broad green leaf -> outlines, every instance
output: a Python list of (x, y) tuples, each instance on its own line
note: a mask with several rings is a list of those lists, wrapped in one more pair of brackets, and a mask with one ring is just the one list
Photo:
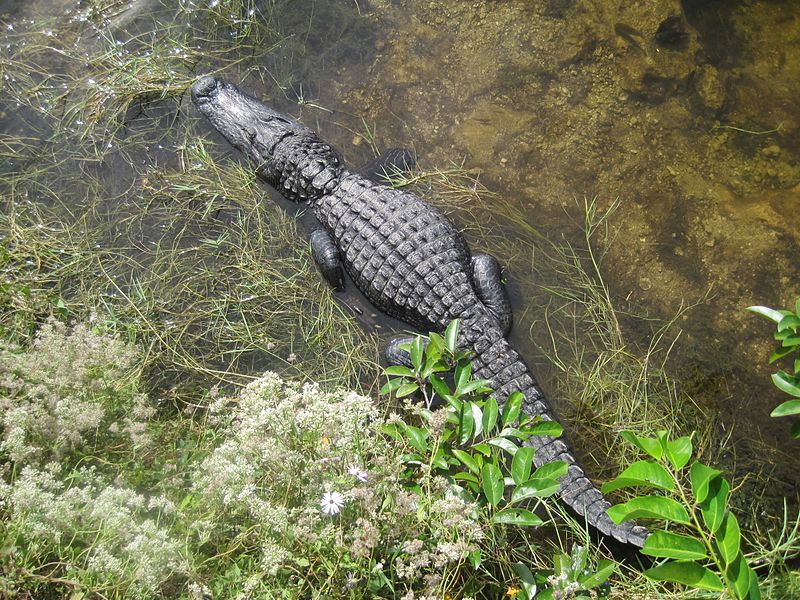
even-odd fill
[(645, 576), (656, 581), (668, 581), (680, 583), (688, 586), (715, 591), (723, 591), (724, 587), (719, 577), (712, 571), (692, 561), (669, 561), (661, 565), (644, 571)]
[(639, 436), (629, 431), (624, 431), (620, 433), (620, 437), (632, 444), (658, 461), (663, 455), (663, 449), (661, 443), (658, 439)]
[(471, 361), (466, 363), (457, 365), (454, 374), (454, 379), (456, 386), (455, 395), (463, 395), (463, 387), (467, 385), (471, 377), (472, 367)]
[(390, 366), (385, 369), (385, 373), (388, 375), (402, 376), (414, 378), (415, 374), (412, 370), (405, 366), (400, 365), (396, 366)]
[(438, 352), (438, 355), (441, 355), (442, 351), (446, 348), (444, 340), (441, 335), (434, 332), (429, 333), (429, 343), (426, 352), (429, 351), (433, 352), (434, 351)]
[(451, 395), (451, 391), (448, 385), (438, 376), (434, 374), (429, 375), (429, 380), (435, 392), (441, 397), (446, 399)]
[(502, 473), (498, 467), (492, 463), (488, 463), (483, 466), (481, 473), (482, 486), (486, 499), (492, 506), (496, 506), (503, 497), (504, 485), (503, 477)]
[(492, 445), (500, 448), (504, 450), (513, 456), (519, 449), (519, 447), (511, 441), (505, 438), (500, 437), (489, 440), (488, 439), (488, 443)]
[(559, 575), (568, 572), (570, 564), (570, 557), (563, 553), (558, 553), (553, 556), (554, 574)]
[(469, 402), (468, 407), (472, 414), (472, 418), (474, 425), (474, 429), (472, 437), (477, 437), (481, 432), (483, 417), (483, 413), (481, 408), (474, 402)]
[(414, 426), (406, 425), (405, 430), (407, 439), (412, 446), (421, 453), (425, 453), (428, 450), (427, 439), (429, 432)]
[(398, 425), (393, 423), (391, 424), (386, 424), (380, 427), (380, 431), (384, 433), (393, 439), (400, 442), (403, 438), (402, 434), (399, 429)]
[(531, 468), (534, 454), (534, 449), (530, 447), (521, 447), (514, 455), (511, 466), (511, 473), (514, 483), (518, 485), (528, 480), (531, 472)]
[(710, 481), (721, 474), (721, 471), (709, 467), (699, 462), (696, 462), (691, 466), (690, 473), (692, 492), (697, 502), (703, 502), (708, 495), (708, 488)]
[(468, 553), (468, 557), (471, 565), (476, 571), (480, 566), (482, 561), (481, 552), (479, 548)]
[(666, 531), (658, 530), (649, 535), (641, 551), (642, 554), (660, 558), (687, 559), (691, 560), (698, 559), (707, 558), (707, 550), (703, 542), (693, 537), (678, 534)]
[(519, 429), (512, 427), (504, 427), (498, 435), (500, 437), (511, 438), (515, 438), (520, 441), (523, 441), (530, 437), (527, 433)]
[(627, 468), (615, 479), (604, 484), (601, 488), (603, 494), (622, 488), (627, 487), (643, 486), (648, 487), (671, 491), (675, 489), (674, 481), (670, 473), (663, 467), (659, 464), (651, 461), (638, 461)]
[(483, 443), (476, 444), (472, 446), (473, 450), (485, 456), (490, 456), (491, 452), (491, 447), (487, 443)]
[(691, 520), (684, 506), (673, 499), (659, 496), (646, 496), (634, 498), (623, 504), (613, 506), (608, 509), (608, 514), (614, 522), (618, 524), (628, 520), (639, 518), (655, 518), (685, 524), (690, 524)]
[(604, 583), (616, 570), (616, 565), (613, 561), (602, 559), (597, 562), (599, 563), (595, 572), (585, 576), (579, 577), (578, 582), (582, 584), (583, 588), (588, 589), (596, 588)]
[(496, 424), (499, 413), (499, 408), (496, 400), (494, 397), (490, 397), (486, 402), (484, 406), (482, 426), (483, 435), (487, 438), (491, 436), (493, 430)]
[(763, 306), (749, 306), (746, 310), (763, 316), (771, 320), (777, 324), (787, 315), (791, 314), (790, 312), (777, 310)]
[[(792, 345), (787, 347), (780, 347), (774, 351), (772, 353), (769, 357), (768, 361), (770, 364), (792, 353), (796, 350)], [(797, 371), (796, 367), (794, 371)]]
[(789, 335), (782, 340), (782, 346), (793, 350), (800, 346), (800, 334), (792, 333), (794, 334)]
[(535, 596), (537, 600), (552, 600), (552, 598), (545, 598), (545, 593), (552, 590), (544, 590), (542, 594), (537, 594), (537, 585), (536, 580), (529, 568), (522, 563), (517, 562), (512, 567), (520, 580), (521, 585), (522, 597), (518, 600), (532, 600)]
[(431, 464), (435, 467), (446, 471), (450, 469), (450, 464), (448, 461), (448, 457), (446, 457), (443, 448), (439, 447), (431, 461)]
[(794, 314), (790, 314), (785, 316), (778, 322), (777, 327), (777, 331), (782, 331), (788, 329), (794, 330), (800, 326), (800, 317)]
[(470, 472), (463, 471), (457, 473), (453, 475), (453, 479), (467, 481), (475, 484), (479, 484), (478, 478)]
[(525, 397), (518, 391), (511, 394), (506, 400), (503, 406), (502, 415), (502, 426), (504, 427), (516, 421), (520, 413), (522, 401)]
[(526, 565), (522, 563), (518, 562), (512, 565), (513, 569), (521, 581), (535, 585), (536, 581), (534, 575)]
[(459, 388), (458, 393), (462, 395), (470, 394), (477, 391), (486, 390), (490, 390), (489, 384), (490, 384), (489, 380), (481, 379), (473, 379)]
[(789, 400), (777, 406), (770, 414), (771, 417), (780, 417), (800, 414), (800, 400)]
[(422, 368), (422, 361), (424, 350), (424, 339), (420, 336), (416, 336), (411, 343), (410, 358), (413, 366), (416, 371), (420, 371)]
[(395, 378), (389, 379), (387, 383), (381, 388), (380, 393), (382, 395), (386, 395), (400, 387), (404, 382), (403, 378)]
[(417, 383), (406, 383), (401, 385), (397, 388), (396, 395), (399, 398), (407, 396), (417, 391), (419, 387)]
[(800, 387), (796, 379), (783, 371), (779, 371), (771, 376), (774, 384), (780, 389), (786, 393), (795, 397), (800, 397)]
[(739, 553), (741, 537), (739, 525), (737, 519), (730, 511), (726, 511), (721, 525), (715, 536), (719, 555), (723, 560), (726, 565), (731, 564)]
[(511, 501), (515, 503), (528, 498), (535, 497), (541, 498), (548, 497), (556, 493), (560, 487), (560, 483), (554, 479), (529, 479), (528, 481), (516, 486), (512, 493)]
[(538, 526), (543, 524), (543, 520), (531, 511), (526, 509), (518, 508), (507, 508), (497, 513), (492, 517), (491, 522), (498, 523), (511, 524), (521, 526)]
[(667, 442), (666, 454), (668, 459), (675, 469), (682, 469), (689, 461), (693, 451), (691, 437), (687, 436), (683, 436)]
[(559, 480), (567, 474), (569, 464), (564, 461), (551, 461), (537, 468), (530, 479), (539, 480), (551, 480), (549, 479)]
[(459, 440), (459, 444), (466, 444), (473, 436), (475, 429), (475, 421), (473, 413), (467, 403), (463, 405), (460, 415), (459, 431), (460, 435)]
[(736, 598), (743, 600), (745, 599), (750, 600), (760, 598), (760, 593), (756, 576), (741, 553), (739, 553), (727, 568), (726, 571), (727, 578), (731, 581)]
[(761, 600), (761, 593), (759, 585), (759, 581), (758, 577), (751, 567), (748, 566), (750, 585), (749, 594), (746, 596), (747, 600)]
[(557, 421), (547, 420), (543, 420), (538, 422), (531, 424), (525, 426), (523, 431), (529, 435), (557, 437), (561, 436), (563, 433), (563, 427)]
[(706, 500), (700, 503), (701, 511), (705, 525), (712, 533), (716, 533), (722, 523), (726, 510), (727, 499), (730, 488), (728, 482), (723, 477), (717, 477), (711, 481), (708, 487), (708, 494)]
[(457, 345), (458, 333), (460, 325), (459, 321), (457, 319), (450, 322), (450, 323), (446, 329), (444, 338), (445, 340), (445, 346), (450, 352), (454, 354), (457, 349)]
[(472, 456), (468, 453), (462, 450), (458, 449), (453, 449), (452, 452), (454, 456), (472, 472), (476, 474), (476, 475), (480, 474), (480, 467)]

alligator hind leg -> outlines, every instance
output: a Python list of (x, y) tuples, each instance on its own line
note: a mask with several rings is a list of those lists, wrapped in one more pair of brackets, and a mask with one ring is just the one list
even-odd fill
[(510, 333), (513, 322), (513, 316), (509, 297), (502, 280), (501, 267), (495, 258), (487, 254), (475, 254), (472, 258), (473, 281), (479, 298), (498, 320), (505, 337)]
[(399, 347), (403, 344), (412, 343), (416, 336), (405, 336), (392, 339), (387, 345), (384, 351), (384, 358), (389, 366), (403, 366), (411, 368), (413, 366), (411, 360), (410, 355), (408, 351)]
[(312, 256), (322, 275), (335, 291), (343, 291), (345, 286), (344, 281), (344, 273), (341, 264), (338, 250), (333, 240), (327, 232), (321, 228), (317, 228), (312, 231), (310, 235), (310, 243), (312, 252)]
[(377, 157), (371, 160), (357, 169), (358, 173), (377, 183), (385, 184), (392, 175), (398, 173), (409, 173), (414, 166), (416, 161), (412, 153), (408, 149), (400, 148), (389, 148), (382, 153)]

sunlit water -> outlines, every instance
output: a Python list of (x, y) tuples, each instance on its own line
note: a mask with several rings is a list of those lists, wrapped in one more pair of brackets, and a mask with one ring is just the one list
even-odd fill
[[(735, 438), (758, 442), (735, 447), (746, 456), (763, 443), (774, 466), (772, 493), (793, 498), (797, 495), (798, 443), (788, 437), (789, 420), (769, 419), (769, 410), (784, 398), (769, 382), (772, 325), (743, 310), (752, 303), (788, 308), (800, 294), (800, 255), (797, 213), (800, 202), (800, 3), (792, 1), (662, 0), (656, 10), (623, 0), (544, 0), (540, 2), (465, 2), (458, 0), (315, 1), (292, 4), (278, 19), (282, 31), (300, 51), (260, 72), (239, 67), (223, 75), (302, 119), (338, 147), (352, 166), (372, 157), (365, 137), (373, 136), (378, 147), (405, 146), (414, 150), (422, 167), (445, 167), (455, 162), (480, 175), (480, 180), (550, 239), (580, 240), (582, 199), (596, 197), (603, 210), (618, 202), (601, 268), (617, 308), (666, 322), (688, 305), (698, 305), (680, 316), (673, 330), (672, 371)], [(548, 295), (522, 259), (507, 273), (517, 319), (512, 341), (540, 373), (545, 389), (555, 390), (558, 374), (541, 355), (548, 342), (540, 311)], [(23, 3), (0, 2), (3, 27), (8, 31), (30, 27), (33, 19), (73, 19), (87, 4), (64, 0)], [(119, 33), (148, 30), (160, 3), (141, 0), (111, 22)], [(13, 106), (5, 105), (0, 125), (14, 135), (28, 130), (31, 122), (16, 120)], [(133, 174), (124, 157), (111, 155), (102, 168), (118, 171), (120, 190)], [(629, 342), (646, 346), (650, 330), (623, 318), (622, 325)], [(487, 209), (474, 204), (451, 213), (465, 229)], [(154, 146), (144, 161), (169, 161), (170, 148)], [(512, 247), (520, 232), (509, 226), (502, 233)], [(190, 104), (184, 101), (182, 118), (197, 118)], [(344, 298), (369, 312), (361, 299)], [(163, 128), (166, 121), (153, 118), (150, 126)], [(215, 135), (206, 124), (199, 127), (207, 136)]]

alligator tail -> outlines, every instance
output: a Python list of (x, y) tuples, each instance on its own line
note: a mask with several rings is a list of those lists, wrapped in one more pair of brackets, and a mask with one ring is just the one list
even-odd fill
[[(499, 328), (494, 326), (472, 327), (466, 322), (462, 331), (465, 342), (474, 348), (476, 354), (473, 364), (475, 377), (489, 380), (495, 392), (494, 396), (501, 405), (512, 392), (519, 391), (524, 395), (523, 409), (529, 416), (540, 416), (547, 420), (556, 420), (546, 400), (531, 371), (505, 338)], [(607, 514), (610, 504), (589, 479), (570, 451), (563, 437), (532, 436), (528, 443), (535, 449), (534, 460), (537, 467), (555, 460), (562, 460), (568, 464), (568, 472), (561, 480), (560, 497), (574, 512), (585, 517), (588, 523), (602, 533), (626, 544), (642, 547), (648, 535), (648, 529), (631, 522), (616, 525)]]

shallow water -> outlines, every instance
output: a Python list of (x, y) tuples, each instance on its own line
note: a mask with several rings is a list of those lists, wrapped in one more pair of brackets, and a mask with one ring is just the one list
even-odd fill
[[(789, 419), (769, 419), (769, 410), (784, 399), (769, 383), (772, 325), (744, 310), (749, 304), (789, 307), (800, 294), (800, 231), (795, 220), (800, 200), (800, 4), (791, 0), (712, 1), (670, 0), (633, 6), (625, 0), (462, 1), (458, 0), (359, 0), (351, 2), (321, 0), (283, 4), (276, 23), (286, 37), (279, 58), (260, 66), (245, 61), (221, 74), (300, 118), (341, 150), (352, 166), (373, 156), (366, 138), (374, 137), (377, 147), (412, 147), (423, 167), (461, 163), (541, 233), (552, 239), (581, 240), (582, 217), (574, 199), (597, 197), (602, 210), (619, 201), (609, 220), (612, 233), (601, 267), (617, 308), (664, 323), (688, 305), (697, 305), (681, 315), (669, 336), (676, 339), (669, 368), (714, 417), (720, 439), (732, 429), (734, 442), (729, 466), (746, 472), (759, 453), (774, 464), (771, 494), (795, 498), (798, 490), (798, 442), (788, 439)], [(551, 282), (538, 280), (528, 248), (515, 243), (528, 234), (499, 217), (492, 235), (507, 240), (508, 278), (517, 319), (512, 340), (538, 371), (557, 408), (558, 370), (550, 369), (540, 349), (550, 343), (542, 321)], [(44, 0), (30, 3), (0, 2), (3, 23), (19, 31), (31, 26), (31, 19), (70, 19), (88, 3)], [(111, 24), (118, 32), (147, 31), (157, 10), (143, 0)], [(6, 133), (41, 131), (30, 114), (20, 123), (12, 106), (4, 105), (0, 125)], [(627, 340), (646, 347), (652, 331), (643, 320), (621, 317)], [(470, 219), (485, 220), (491, 208), (477, 202), (450, 212), (471, 234)], [(110, 154), (100, 168), (119, 171), (118, 187), (125, 190), (125, 162), (131, 157)], [(152, 146), (134, 161), (169, 163), (169, 148)], [(156, 107), (136, 127), (166, 129), (170, 120), (158, 122)], [(184, 97), (178, 121), (198, 118)], [(196, 122), (200, 134), (214, 138), (207, 124)], [(367, 325), (389, 327), (389, 321), (367, 319)], [(214, 67), (214, 63), (195, 65), (198, 74)], [(473, 234), (473, 247), (486, 248)]]

